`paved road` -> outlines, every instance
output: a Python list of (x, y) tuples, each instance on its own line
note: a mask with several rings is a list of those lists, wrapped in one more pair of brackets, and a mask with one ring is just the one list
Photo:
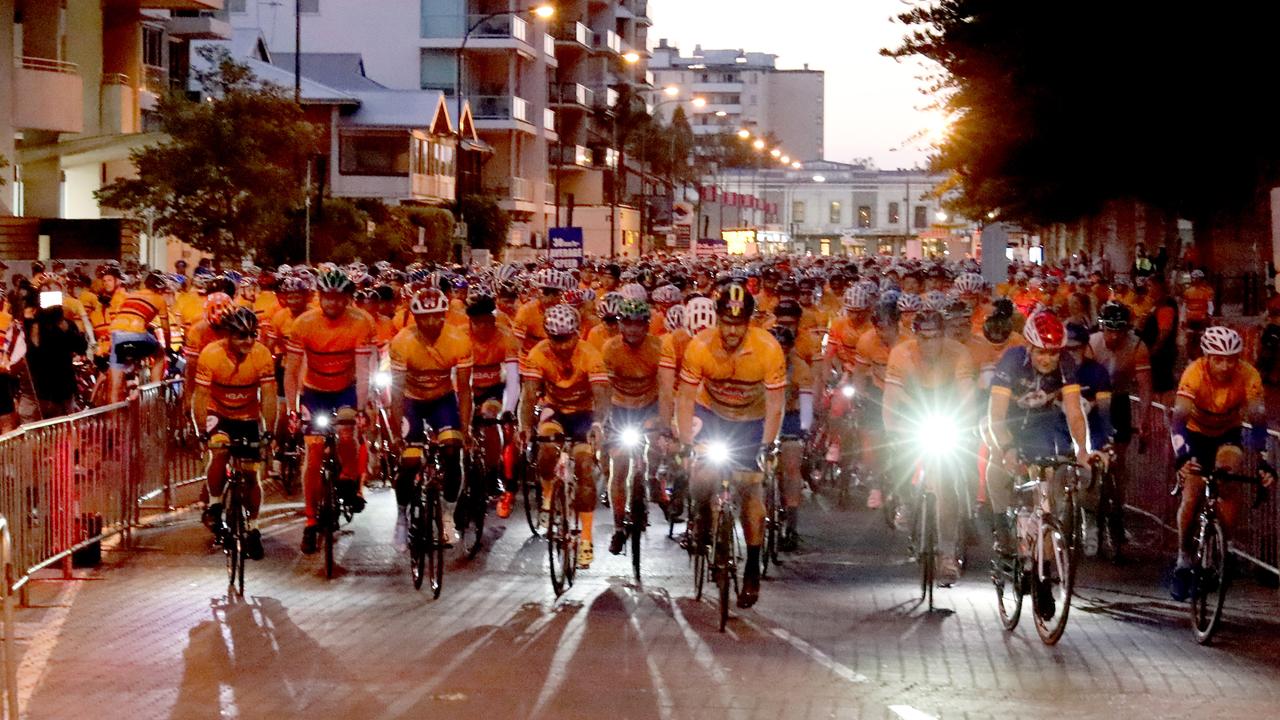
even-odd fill
[[(491, 550), (473, 562), (452, 561), (440, 600), (412, 590), (405, 561), (389, 545), (393, 500), (377, 490), (341, 546), (342, 577), (326, 582), (316, 559), (297, 555), (301, 521), (285, 506), (267, 523), (268, 559), (249, 568), (248, 595), (240, 602), (225, 598), (221, 557), (212, 553), (194, 517), (141, 535), (144, 551), (108, 554), (109, 565), (82, 582), (39, 582), (34, 598), (42, 607), (22, 611), (21, 695), (29, 718), (472, 718), (666, 718), (1195, 717), (1268, 717), (1280, 701), (1280, 633), (1275, 592), (1243, 584), (1233, 599), (1229, 625), (1216, 647), (1198, 648), (1185, 630), (1182, 608), (1164, 600), (1157, 571), (1090, 566), (1081, 578), (1081, 602), (1059, 647), (1044, 648), (1028, 625), (1009, 635), (999, 629), (990, 585), (976, 573), (937, 599), (949, 612), (923, 613), (915, 604), (913, 567), (873, 515), (808, 508), (808, 547), (767, 584), (757, 609), (736, 614), (726, 635), (716, 632), (714, 606), (692, 600), (686, 559), (662, 534), (653, 533), (645, 544), (648, 573), (640, 585), (631, 581), (628, 559), (604, 556), (560, 600), (553, 598), (545, 573), (545, 553), (518, 515), (491, 528)], [(609, 531), (602, 512), (597, 538)]]

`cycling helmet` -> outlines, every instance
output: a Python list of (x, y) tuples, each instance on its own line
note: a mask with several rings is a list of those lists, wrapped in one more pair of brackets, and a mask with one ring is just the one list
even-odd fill
[(776, 294), (780, 296), (794, 296), (799, 294), (799, 285), (789, 277), (778, 282), (776, 289)]
[(475, 283), (468, 288), (468, 292), (466, 298), (467, 305), (485, 298), (493, 299), (494, 294), (489, 285), (482, 283)]
[(619, 291), (624, 299), (633, 300), (647, 300), (648, 294), (643, 285), (636, 283), (629, 283), (621, 287)]
[(1061, 319), (1051, 312), (1047, 311), (1040, 311), (1033, 314), (1027, 321), (1023, 330), (1023, 334), (1029, 345), (1035, 348), (1054, 350), (1064, 348), (1066, 341), (1066, 329)]
[(685, 317), (685, 327), (690, 334), (695, 335), (705, 329), (716, 327), (718, 320), (715, 301), (706, 297), (697, 297), (689, 300), (686, 306)]
[(976, 273), (964, 273), (957, 277), (954, 283), (956, 289), (964, 294), (976, 294), (981, 292), (985, 283), (983, 277)]
[(226, 293), (213, 293), (207, 296), (204, 309), (204, 319), (210, 327), (219, 328), (227, 315), (235, 309), (234, 300)]
[(667, 284), (659, 287), (654, 290), (652, 294), (652, 299), (654, 303), (663, 304), (673, 304), (681, 301), (681, 292), (675, 285)]
[(256, 336), (259, 325), (258, 317), (252, 309), (246, 306), (241, 306), (235, 308), (226, 314), (222, 321), (222, 328), (227, 332), (233, 335), (245, 335)]
[(898, 304), (895, 300), (885, 299), (878, 303), (874, 309), (872, 319), (874, 324), (881, 327), (887, 326), (892, 327), (896, 327), (901, 318), (901, 312)]
[(740, 283), (731, 283), (722, 288), (716, 301), (716, 313), (719, 318), (748, 319), (754, 314), (756, 302), (746, 286)]
[(918, 312), (926, 308), (925, 303), (921, 296), (907, 293), (909, 294), (902, 294), (898, 297), (896, 305), (900, 312)]
[(1194, 282), (1204, 280), (1206, 276), (1204, 271), (1199, 269), (1195, 269), (1190, 272), (1190, 279)]
[(306, 282), (302, 278), (294, 276), (287, 276), (282, 277), (278, 285), (278, 291), (281, 293), (296, 293), (307, 292)]
[(602, 319), (607, 320), (611, 319), (616, 320), (620, 312), (620, 306), (624, 299), (620, 292), (609, 292), (602, 297), (597, 304), (597, 315)]
[(993, 302), (993, 308), (991, 314), (1007, 318), (1012, 318), (1015, 308), (1012, 300), (1005, 298), (999, 298)]
[(497, 308), (495, 298), (490, 294), (476, 294), (474, 292), (468, 295), (466, 313), (467, 317), (475, 317), (488, 315), (493, 317)]
[(784, 298), (779, 300), (775, 307), (773, 312), (776, 317), (781, 318), (785, 317), (794, 318), (800, 318), (803, 313), (803, 309), (797, 300), (790, 298)]
[(1084, 324), (1071, 322), (1065, 325), (1066, 333), (1066, 339), (1065, 346), (1075, 348), (1082, 347), (1089, 344), (1090, 334), (1088, 328)]
[(789, 327), (780, 325), (776, 325), (769, 330), (772, 335), (783, 348), (786, 349), (794, 346), (796, 341), (796, 335), (793, 329)]
[(578, 333), (580, 329), (580, 318), (577, 310), (572, 306), (565, 304), (559, 304), (547, 309), (544, 318), (544, 330), (548, 336), (564, 336)]
[(672, 333), (684, 327), (686, 318), (686, 313), (685, 306), (681, 305), (674, 305), (668, 308), (664, 316), (664, 328), (668, 333)]
[(941, 312), (945, 309), (948, 303), (948, 298), (943, 292), (936, 290), (929, 290), (920, 297), (925, 307), (925, 308)]
[(558, 271), (550, 268), (545, 268), (533, 273), (531, 280), (532, 285), (544, 290), (560, 290), (560, 281), (558, 277)]
[(933, 308), (926, 308), (916, 314), (912, 320), (912, 331), (918, 335), (925, 333), (936, 333), (940, 335), (944, 329), (944, 318), (941, 312)]
[(448, 312), (449, 306), (449, 299), (442, 291), (433, 287), (428, 287), (418, 291), (412, 298), (409, 306), (410, 312), (414, 315), (439, 314)]
[(321, 274), (317, 280), (316, 286), (318, 291), (322, 293), (339, 293), (351, 295), (355, 289), (355, 285), (351, 279), (343, 272), (336, 270), (331, 270)]
[(243, 288), (259, 288), (259, 282), (257, 278), (253, 276), (249, 276), (242, 276), (238, 282), (238, 287)]
[(944, 317), (947, 321), (968, 318), (972, 317), (973, 311), (968, 304), (961, 300), (956, 299), (950, 301), (943, 311)]
[(595, 301), (596, 295), (595, 291), (589, 288), (576, 288), (565, 293), (565, 298), (564, 302), (577, 306), (589, 305)]
[(509, 263), (503, 265), (498, 268), (495, 274), (496, 279), (500, 282), (514, 282), (521, 272), (520, 267), (515, 264)]
[(557, 286), (563, 293), (577, 288), (579, 284), (572, 273), (565, 271), (555, 271)]
[(1126, 330), (1130, 328), (1132, 323), (1132, 315), (1130, 310), (1125, 304), (1115, 301), (1109, 301), (1102, 306), (1099, 312), (1098, 324), (1101, 328), (1111, 330)]
[(1206, 355), (1231, 356), (1240, 354), (1243, 349), (1243, 342), (1239, 333), (1231, 328), (1220, 326), (1213, 326), (1206, 329), (1203, 334), (1200, 343), (1201, 351)]
[(651, 312), (649, 304), (643, 300), (626, 299), (621, 302), (619, 308), (619, 317), (621, 321), (648, 321), (651, 316)]
[(154, 270), (147, 273), (144, 280), (144, 288), (157, 292), (162, 292), (167, 289), (168, 283), (163, 273)]
[(871, 307), (875, 302), (876, 294), (868, 285), (860, 282), (850, 286), (845, 291), (843, 297), (843, 305), (846, 310), (857, 311), (865, 310)]
[(1013, 329), (1013, 324), (1011, 316), (994, 314), (990, 314), (983, 322), (983, 336), (990, 342), (997, 345), (1002, 344), (1007, 340), (1012, 333)]

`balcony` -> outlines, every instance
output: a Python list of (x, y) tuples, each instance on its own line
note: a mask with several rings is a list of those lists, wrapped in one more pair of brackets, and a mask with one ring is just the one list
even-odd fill
[(555, 39), (551, 34), (547, 33), (543, 35), (543, 46), (544, 54), (550, 58), (554, 59), (555, 55), (555, 46), (556, 44)]
[(594, 103), (595, 94), (589, 87), (576, 83), (564, 83), (557, 85), (553, 85), (552, 96), (552, 104), (559, 106), (579, 106), (585, 108), (591, 107)]
[(83, 80), (76, 64), (40, 58), (22, 57), (15, 59), (14, 97), (18, 100), (13, 107), (13, 121), (15, 129), (73, 133), (84, 132)]
[(530, 102), (517, 96), (503, 95), (482, 95), (470, 97), (473, 116), (479, 130), (533, 130), (534, 123)]
[(470, 39), (497, 38), (511, 38), (527, 43), (528, 30), (526, 21), (516, 16), (500, 16), (487, 18), (483, 15), (468, 15), (468, 26), (476, 26), (471, 33)]
[(556, 128), (555, 121), (556, 119), (554, 110), (547, 108), (543, 110), (543, 124), (545, 129), (554, 132)]
[(519, 201), (533, 201), (534, 181), (525, 178), (511, 177), (506, 195), (511, 199)]
[(549, 161), (551, 165), (556, 166), (579, 167), (583, 168), (590, 167), (592, 163), (592, 156), (589, 148), (579, 145), (554, 145), (549, 148)]
[(614, 108), (618, 103), (620, 96), (618, 91), (612, 88), (604, 88), (604, 93), (595, 93), (598, 106), (608, 109)]
[(609, 168), (616, 169), (618, 165), (619, 152), (613, 148), (601, 146), (592, 147), (592, 165), (599, 168)]
[(594, 38), (594, 48), (601, 51), (607, 51), (616, 54), (621, 54), (622, 50), (622, 41), (620, 36), (615, 32), (611, 30), (607, 30), (601, 33), (595, 33)]
[(232, 36), (232, 29), (230, 23), (212, 15), (206, 14), (195, 16), (176, 16), (169, 19), (166, 24), (166, 31), (169, 37), (190, 40), (229, 40)]
[(593, 43), (593, 34), (588, 26), (580, 22), (575, 22), (568, 25), (562, 25), (556, 35), (556, 44), (563, 46), (576, 46), (582, 48), (591, 48)]

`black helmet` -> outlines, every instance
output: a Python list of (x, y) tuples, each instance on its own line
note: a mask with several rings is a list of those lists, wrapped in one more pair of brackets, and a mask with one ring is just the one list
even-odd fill
[(258, 318), (252, 309), (246, 306), (240, 306), (226, 316), (222, 323), (222, 327), (229, 335), (257, 335), (259, 323)]
[(780, 318), (786, 317), (799, 318), (803, 315), (803, 309), (799, 302), (792, 298), (784, 298), (779, 300), (774, 309), (774, 315)]
[(940, 334), (944, 331), (944, 319), (942, 313), (933, 309), (927, 309), (917, 313), (912, 321), (912, 326), (913, 332), (919, 334), (928, 329)]
[(753, 315), (755, 308), (755, 300), (744, 284), (736, 282), (732, 282), (722, 287), (716, 302), (716, 313), (722, 319), (728, 318), (739, 319), (748, 319)]
[(995, 344), (1002, 344), (1008, 339), (1013, 330), (1013, 326), (1012, 315), (1005, 315), (994, 312), (986, 318), (983, 324), (983, 335), (989, 341)]
[(795, 332), (790, 327), (777, 325), (769, 330), (773, 336), (784, 349), (795, 346), (796, 338)]
[(144, 287), (149, 290), (160, 292), (167, 288), (167, 282), (164, 274), (156, 270), (149, 271), (144, 279)]
[(872, 319), (874, 325), (896, 327), (900, 321), (901, 317), (901, 313), (897, 305), (896, 299), (878, 301), (873, 312)]
[(1132, 323), (1132, 315), (1130, 310), (1125, 304), (1115, 301), (1110, 301), (1101, 306), (1098, 322), (1102, 328), (1112, 330), (1126, 330), (1130, 328)]
[(991, 316), (997, 316), (1011, 319), (1014, 313), (1014, 303), (1008, 298), (999, 298), (994, 301)]

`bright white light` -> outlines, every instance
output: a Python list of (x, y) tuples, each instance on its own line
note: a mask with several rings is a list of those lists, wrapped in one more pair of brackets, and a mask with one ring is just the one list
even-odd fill
[(330, 417), (326, 414), (322, 414), (314, 417), (314, 422), (317, 428), (324, 429), (330, 425)]
[(640, 56), (637, 52), (631, 51), (626, 53), (622, 56), (625, 62), (629, 64), (634, 64), (640, 60)]
[(935, 217), (937, 221), (941, 222), (945, 222), (948, 218), (947, 212), (939, 210), (935, 213)]
[(765, 148), (766, 144), (763, 139), (758, 138), (752, 143), (753, 147), (757, 150), (762, 150)]
[(723, 442), (716, 441), (708, 444), (706, 451), (707, 458), (714, 464), (722, 465), (727, 463), (730, 459), (730, 454), (729, 447)]
[(737, 131), (738, 137), (744, 140), (750, 138), (751, 134), (749, 130), (745, 129), (741, 129)]
[(728, 113), (724, 110), (720, 110), (715, 112), (715, 116), (721, 118), (726, 117)]
[(851, 385), (844, 385), (841, 389), (842, 395), (846, 398), (850, 398), (854, 397), (855, 393), (855, 388)]
[(386, 371), (379, 371), (374, 374), (373, 381), (374, 386), (380, 388), (386, 388), (390, 386), (391, 382), (391, 373)]
[(663, 91), (664, 94), (670, 97), (674, 97), (678, 96), (680, 92), (680, 88), (675, 85), (671, 85), (664, 88)]
[(917, 440), (922, 450), (934, 455), (944, 455), (953, 452), (960, 447), (960, 436), (953, 418), (931, 413), (923, 419), (919, 426)]
[(640, 431), (633, 427), (627, 427), (622, 430), (620, 434), (620, 440), (623, 447), (628, 448), (634, 448), (640, 445), (642, 439), (642, 435)]
[(827, 179), (821, 175), (816, 175), (812, 178), (815, 183), (824, 183)]
[(697, 97), (693, 98), (691, 102), (694, 107), (701, 108), (705, 107), (707, 104), (707, 100), (703, 97)]

